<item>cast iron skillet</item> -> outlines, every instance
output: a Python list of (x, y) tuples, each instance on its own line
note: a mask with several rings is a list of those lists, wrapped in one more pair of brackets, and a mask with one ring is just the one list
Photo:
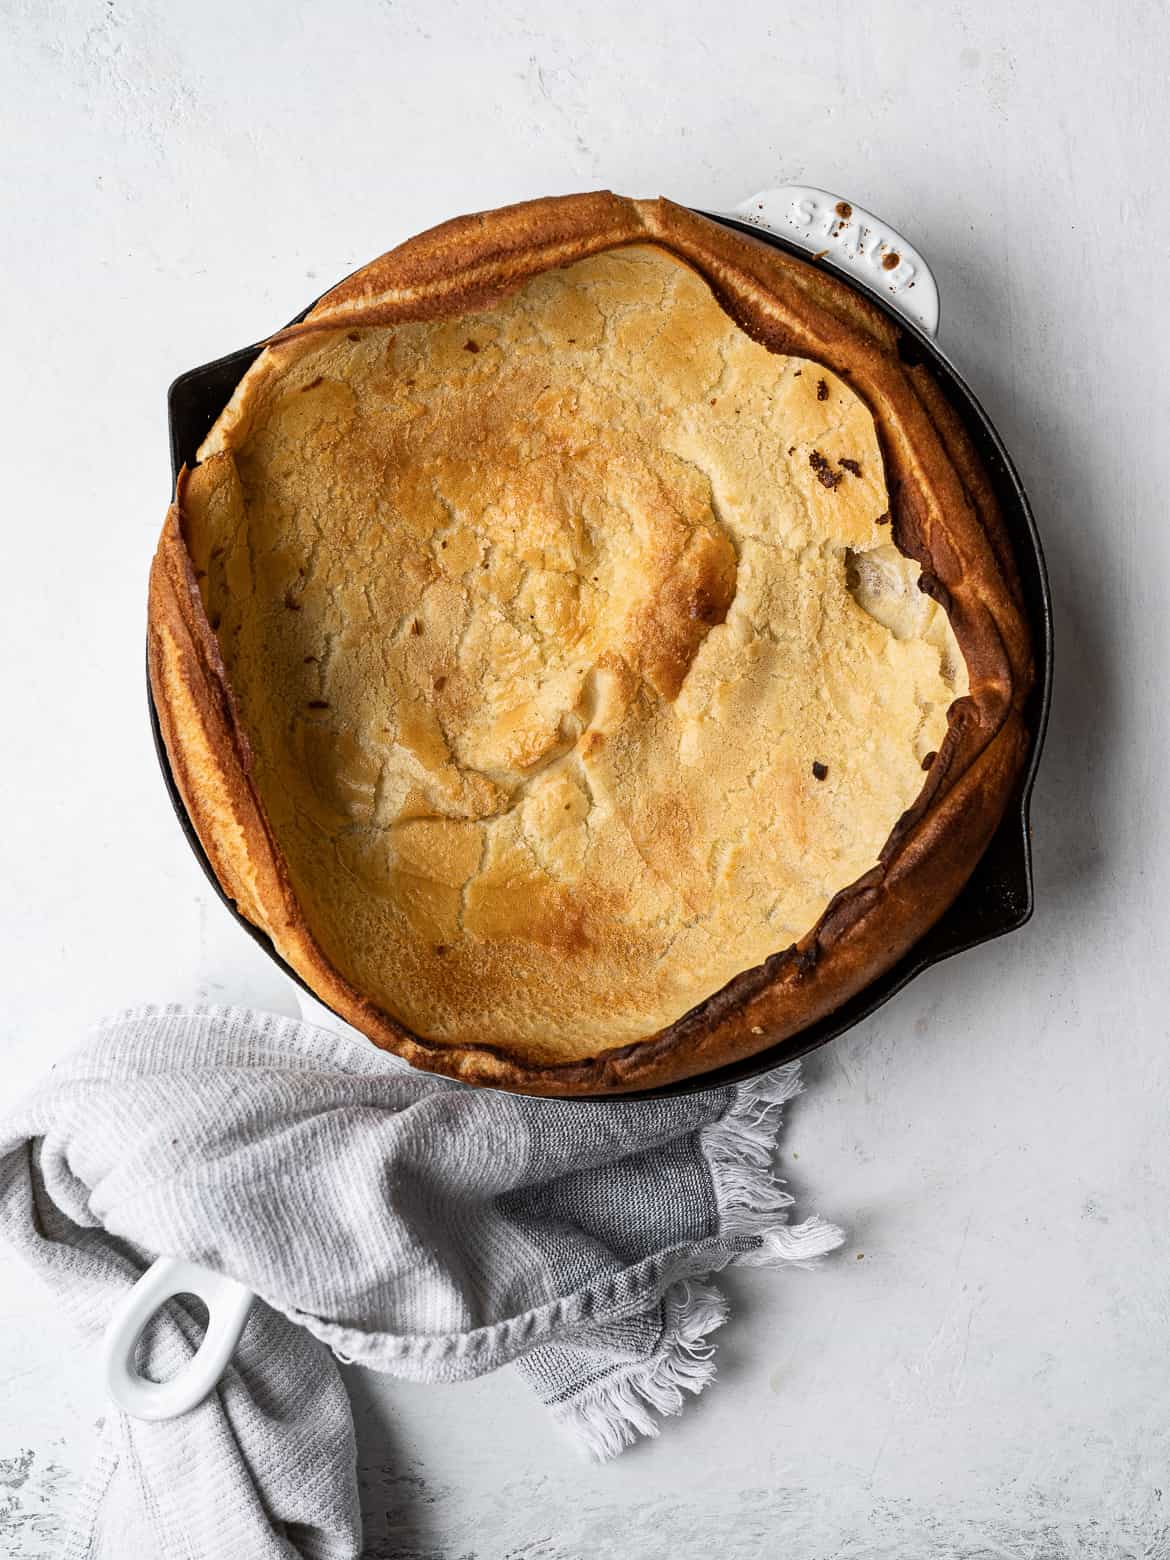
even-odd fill
[[(998, 497), (1017, 560), (1036, 661), (1036, 679), (1024, 716), (1032, 738), (1027, 763), (1003, 820), (966, 886), (936, 924), (897, 964), (828, 1016), (760, 1053), (698, 1077), (621, 1097), (629, 1099), (678, 1096), (752, 1077), (810, 1052), (866, 1018), (921, 972), (951, 956), (1021, 928), (1033, 912), (1029, 806), (1049, 714), (1052, 674), (1052, 624), (1049, 585), (1039, 536), (1023, 486), (1003, 444), (977, 398), (934, 341), (878, 293), (851, 277), (846, 279), (890, 318), (900, 332), (902, 353), (924, 359), (975, 442)], [(262, 348), (256, 344), (181, 374), (170, 387), (168, 397), (173, 473), (196, 463), (196, 450)], [(148, 679), (149, 716), (160, 769), (179, 823), (213, 890), (247, 934), (309, 995), (320, 1000), (276, 950), (268, 936), (243, 917), (220, 885), (187, 814), (170, 768)], [(779, 236), (717, 213), (700, 214), (809, 262), (807, 251)]]

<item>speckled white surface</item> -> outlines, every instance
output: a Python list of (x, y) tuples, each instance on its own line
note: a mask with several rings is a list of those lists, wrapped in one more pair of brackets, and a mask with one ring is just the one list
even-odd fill
[[(704, 6), (689, 0), (525, 6), (335, 0), (334, 4), (1, 0), (3, 341), (3, 1012), (5, 1093), (37, 1078), (100, 1011), (139, 999), (225, 997), (292, 1010), (291, 991), (211, 897), (168, 811), (148, 742), (142, 690), (143, 581), (169, 484), (164, 393), (171, 376), (276, 326), (349, 268), (434, 220), (514, 198), (604, 185), (717, 207), (786, 180), (832, 187), (888, 218), (927, 254), (942, 287), (944, 344), (968, 374), (1018, 458), (1045, 536), (1058, 608), (1058, 695), (1035, 803), (1038, 915), (1026, 931), (940, 968), (808, 1065), (809, 1094), (794, 1114), (786, 1169), (815, 1208), (852, 1228), (851, 1247), (817, 1274), (737, 1276), (719, 1386), (658, 1441), (603, 1469), (584, 1468), (513, 1378), (432, 1391), (356, 1380), (372, 1556), (536, 1560), (681, 1556), (1023, 1560), (1170, 1555), (1170, 1290), (1165, 1236), (1170, 1183), (1165, 686), (1170, 475), (1165, 83), (1170, 17), (1161, 3), (1034, 5), (1008, 0)], [(49, 1552), (63, 1497), (86, 1463), (103, 1404), (94, 1369), (44, 1295), (0, 1255), (0, 1553), (28, 1559)]]

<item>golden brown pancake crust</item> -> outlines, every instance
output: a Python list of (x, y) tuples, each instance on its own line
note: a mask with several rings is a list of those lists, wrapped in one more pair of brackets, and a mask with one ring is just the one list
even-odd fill
[[(922, 569), (921, 585), (945, 609), (966, 666), (968, 692), (955, 701), (921, 789), (900, 792), (906, 804), (869, 870), (839, 890), (811, 928), (672, 1022), (658, 1022), (744, 965), (719, 961), (720, 923), (697, 967), (700, 986), (690, 995), (682, 977), (645, 997), (649, 1034), (638, 1030), (636, 991), (620, 961), (610, 969), (568, 894), (553, 921), (585, 940), (575, 957), (602, 974), (597, 991), (576, 994), (576, 1055), (545, 1045), (527, 1018), (494, 1046), (444, 1019), (429, 1040), (400, 1023), (405, 999), (370, 1000), (376, 976), (358, 967), (322, 912), (271, 781), (263, 781), (269, 737), (240, 707), (251, 698), (241, 661), (234, 690), (196, 579), (200, 540), (225, 522), (208, 508), (241, 502), (231, 482), (214, 480), (216, 453), (179, 486), (150, 581), (151, 683), (177, 783), (224, 888), (326, 1002), (375, 1040), (419, 1064), (476, 1082), (550, 1093), (610, 1093), (690, 1076), (760, 1050), (828, 1012), (898, 959), (954, 898), (997, 825), (1027, 747), (1019, 712), (1030, 681), (1029, 647), (994, 501), (965, 434), (925, 370), (900, 361), (897, 329), (848, 287), (814, 268), (664, 202), (632, 202), (601, 194), (538, 202), (450, 223), (404, 245), (343, 283), (259, 360), (218, 426), (209, 449), (246, 451), (252, 420), (290, 366), (339, 339), (468, 316), (509, 317), (529, 295), (531, 279), (597, 255), (600, 281), (618, 270), (604, 253), (637, 244), (627, 263), (663, 252), (685, 262), (688, 287), (701, 278), (739, 327), (772, 353), (825, 365), (825, 396), (869, 409), (884, 469), (895, 544)], [(648, 697), (673, 711), (688, 677), (699, 677), (733, 627), (736, 567), (718, 518), (704, 511), (701, 483), (663, 574), (643, 558), (620, 575), (623, 591), (650, 580), (651, 617), (624, 623), (614, 662)], [(466, 769), (506, 791), (532, 767), (563, 762), (558, 745), (575, 737), (549, 724), (553, 703), (479, 733)], [(447, 912), (470, 863), (468, 821), (494, 814), (492, 797), (460, 794), (461, 826), (436, 819), (433, 795), (420, 809), (431, 884), (414, 929)], [(423, 993), (411, 1016), (420, 1028), (441, 983), (420, 964), (407, 984)], [(368, 805), (360, 758), (349, 764), (341, 812)], [(607, 979), (622, 1045), (590, 1031), (588, 1014), (605, 1015)], [(469, 858), (436, 898), (433, 845), (443, 860)], [(774, 872), (766, 851), (748, 835), (747, 877)], [(601, 618), (574, 597), (574, 631), (593, 632)], [(834, 465), (834, 483), (872, 481), (870, 452), (861, 449), (864, 478)], [(620, 718), (593, 735), (619, 749), (629, 733)], [(859, 511), (846, 522), (830, 507), (833, 526), (873, 525), (879, 516)], [(410, 753), (427, 759), (427, 710), (410, 730), (424, 733)], [(540, 585), (538, 613), (565, 606)], [(306, 719), (305, 772), (312, 766), (313, 714)], [(405, 793), (394, 809), (399, 828), (412, 823)], [(863, 553), (875, 544), (868, 531), (856, 538)], [(419, 938), (429, 957), (443, 943)]]

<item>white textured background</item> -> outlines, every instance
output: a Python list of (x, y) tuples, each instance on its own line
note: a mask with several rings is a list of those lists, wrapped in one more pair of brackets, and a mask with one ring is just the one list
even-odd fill
[[(212, 898), (172, 819), (149, 749), (142, 674), (145, 573), (169, 487), (164, 393), (172, 376), (274, 328), (353, 266), (438, 219), (522, 197), (603, 186), (717, 207), (787, 178), (825, 185), (883, 214), (926, 252), (942, 285), (944, 344), (967, 373), (1014, 452), (1041, 522), (1058, 606), (1058, 694), (1035, 802), (1038, 914), (1026, 931), (940, 968), (811, 1063), (784, 1160), (805, 1204), (851, 1227), (852, 1246), (816, 1274), (738, 1276), (719, 1385), (655, 1443), (602, 1470), (583, 1467), (512, 1378), (438, 1390), (353, 1381), (362, 1433), (371, 1556), (483, 1560), (774, 1556), (795, 1560), (1170, 1556), (1170, 1334), (1166, 1234), (1170, 1184), (1166, 780), (1170, 222), (1166, 194), (1170, 14), (1162, 3), (830, 1), (713, 6), (680, 0), (504, 5), (362, 0), (0, 2), (0, 398), (3, 1064), (4, 1092), (35, 1080), (100, 1011), (141, 999), (224, 997), (292, 1010), (290, 989)], [(63, 1496), (86, 1463), (103, 1404), (92, 1362), (24, 1273), (0, 1262), (0, 1551), (26, 1560), (49, 1552)]]

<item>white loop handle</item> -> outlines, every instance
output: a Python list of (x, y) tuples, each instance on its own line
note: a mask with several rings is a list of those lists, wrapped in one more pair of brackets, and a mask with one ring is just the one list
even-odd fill
[[(199, 1404), (217, 1385), (243, 1330), (254, 1295), (247, 1287), (197, 1264), (181, 1259), (163, 1257), (155, 1261), (118, 1305), (107, 1326), (103, 1343), (103, 1372), (110, 1395), (123, 1411), (148, 1421), (176, 1418)], [(151, 1319), (171, 1297), (190, 1292), (205, 1303), (209, 1318), (205, 1335), (193, 1358), (169, 1381), (159, 1383), (147, 1380), (136, 1371), (134, 1357), (137, 1343)]]
[(727, 214), (740, 221), (790, 239), (876, 290), (890, 294), (891, 303), (933, 338), (938, 335), (940, 312), (939, 293), (932, 271), (921, 253), (890, 226), (852, 202), (815, 187), (788, 185), (755, 193)]

